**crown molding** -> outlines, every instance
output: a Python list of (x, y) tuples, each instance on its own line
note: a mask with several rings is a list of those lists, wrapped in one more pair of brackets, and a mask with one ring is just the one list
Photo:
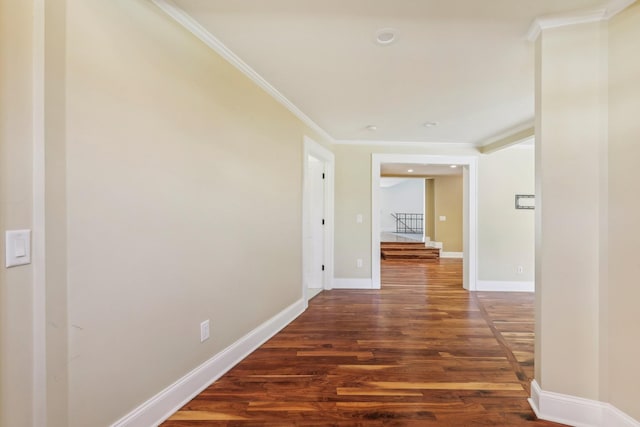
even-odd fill
[(510, 134), (498, 139), (477, 147), (482, 154), (488, 154), (527, 141), (532, 141), (535, 136), (535, 127), (532, 126), (523, 130)]
[(579, 12), (568, 15), (549, 16), (536, 18), (530, 28), (527, 34), (527, 39), (532, 42), (536, 41), (542, 31), (548, 29), (600, 21), (605, 19), (606, 13), (606, 8), (596, 10)]
[(463, 148), (470, 148), (474, 149), (477, 147), (471, 143), (445, 142), (412, 141), (398, 141), (376, 140), (335, 140), (333, 144), (340, 145), (372, 146), (377, 146), (396, 147), (400, 146), (409, 147), (434, 147)]
[(636, 2), (636, 0), (611, 0), (607, 6), (605, 15), (605, 19), (610, 19), (630, 6)]
[(198, 22), (171, 0), (152, 0), (152, 2), (168, 15), (235, 67), (287, 109), (311, 129), (327, 140), (331, 143), (335, 143), (334, 138), (323, 129), (274, 87), (266, 80)]
[(532, 42), (536, 41), (542, 31), (548, 29), (574, 25), (608, 20), (636, 2), (636, 0), (611, 0), (604, 8), (586, 11), (581, 11), (565, 14), (539, 17), (535, 19), (528, 31), (526, 38)]

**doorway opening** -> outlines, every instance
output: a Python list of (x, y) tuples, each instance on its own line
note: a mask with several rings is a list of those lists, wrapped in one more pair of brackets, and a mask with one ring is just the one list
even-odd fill
[(333, 267), (333, 229), (334, 171), (334, 154), (311, 139), (304, 136), (303, 165), (303, 266), (302, 293), (306, 309), (309, 300), (324, 290), (332, 289)]
[[(429, 165), (445, 167), (456, 164), (462, 171), (463, 192), (462, 203), (462, 248), (463, 270), (463, 287), (468, 290), (476, 290), (477, 270), (477, 158), (473, 156), (449, 156), (390, 154), (372, 154), (372, 161), (372, 246), (372, 287), (376, 289), (381, 287), (380, 269), (381, 215), (381, 193), (380, 189), (382, 165)], [(428, 223), (423, 228), (427, 229)]]

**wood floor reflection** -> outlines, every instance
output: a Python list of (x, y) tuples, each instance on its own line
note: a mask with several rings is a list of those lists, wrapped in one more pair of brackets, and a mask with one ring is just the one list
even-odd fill
[(521, 293), (469, 293), (461, 288), (462, 266), (459, 260), (442, 259), (438, 261), (382, 261), (382, 290), (341, 290), (325, 291), (312, 300), (306, 312), (166, 421), (164, 427), (209, 426), (554, 426), (558, 424), (537, 420), (527, 402), (530, 380), (533, 374), (533, 295)]

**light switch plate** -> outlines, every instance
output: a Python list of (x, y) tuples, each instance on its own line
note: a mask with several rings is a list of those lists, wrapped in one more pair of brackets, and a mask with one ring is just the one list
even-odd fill
[(442, 221), (446, 221), (446, 216), (439, 216), (439, 221), (444, 222)]
[(31, 230), (10, 230), (5, 232), (5, 265), (7, 268), (12, 267), (29, 264), (31, 263)]

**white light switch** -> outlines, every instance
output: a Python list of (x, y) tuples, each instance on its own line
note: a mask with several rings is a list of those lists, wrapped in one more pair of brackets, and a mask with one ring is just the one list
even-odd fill
[(5, 248), (6, 252), (5, 261), (5, 265), (7, 268), (31, 263), (31, 230), (12, 230), (10, 231), (6, 231)]
[(439, 221), (444, 222), (442, 221), (446, 221), (446, 216), (439, 216)]
[(356, 222), (359, 223), (363, 223), (363, 215), (361, 214), (357, 214), (356, 218)]
[(14, 253), (17, 258), (25, 257), (27, 255), (26, 248), (26, 243), (25, 239), (21, 238), (19, 238), (15, 240), (15, 249)]

